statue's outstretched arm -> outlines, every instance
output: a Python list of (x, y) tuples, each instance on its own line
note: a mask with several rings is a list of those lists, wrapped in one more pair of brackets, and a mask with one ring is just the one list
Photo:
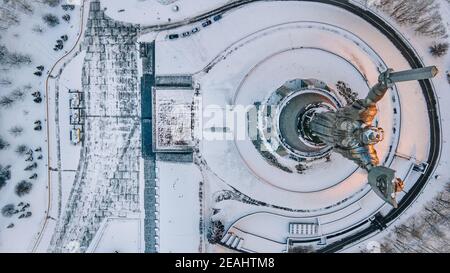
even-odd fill
[(420, 80), (432, 78), (438, 73), (438, 69), (434, 66), (433, 66), (423, 68), (407, 70), (398, 72), (393, 72), (392, 68), (380, 74), (377, 85), (373, 86), (364, 101), (366, 105), (375, 104), (383, 98), (389, 88), (393, 86), (394, 83), (399, 82), (409, 81), (416, 80)]

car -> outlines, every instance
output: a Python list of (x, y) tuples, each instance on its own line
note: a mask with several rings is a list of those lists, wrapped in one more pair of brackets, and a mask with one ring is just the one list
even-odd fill
[(70, 130), (70, 139), (73, 145), (75, 145), (81, 142), (82, 138), (82, 133), (80, 128), (74, 128)]
[(170, 39), (175, 39), (179, 38), (179, 35), (177, 34), (171, 34), (167, 37)]
[(198, 32), (199, 30), (200, 29), (196, 27), (194, 28), (193, 28), (191, 32), (194, 33)]
[(183, 37), (187, 37), (191, 35), (191, 32), (189, 31), (185, 32), (183, 32), (182, 35)]
[(222, 19), (222, 16), (223, 15), (219, 14), (213, 17), (214, 22), (215, 21), (220, 21), (218, 20)]
[(208, 20), (202, 23), (203, 28), (204, 27), (206, 27), (212, 24), (211, 20)]

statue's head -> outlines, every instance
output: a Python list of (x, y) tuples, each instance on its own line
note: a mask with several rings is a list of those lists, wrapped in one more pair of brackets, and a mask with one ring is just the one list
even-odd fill
[(369, 126), (363, 129), (362, 140), (364, 144), (375, 144), (383, 140), (384, 138), (384, 131), (383, 129), (378, 127)]

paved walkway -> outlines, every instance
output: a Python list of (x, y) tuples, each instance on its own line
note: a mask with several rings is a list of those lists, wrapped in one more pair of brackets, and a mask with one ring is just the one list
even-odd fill
[(87, 51), (83, 69), (83, 90), (86, 94), (85, 98), (86, 114), (85, 136), (83, 146), (83, 158), (78, 167), (78, 174), (67, 205), (52, 240), (52, 251), (63, 252), (67, 251), (66, 246), (72, 242), (77, 242), (80, 247), (79, 251), (84, 252), (89, 245), (104, 218), (113, 216), (122, 217), (139, 212), (140, 107), (140, 93), (138, 89), (138, 81), (137, 58), (138, 50), (136, 46), (137, 27), (130, 24), (120, 23), (105, 17), (99, 1), (91, 1), (89, 17), (85, 34), (83, 48)]

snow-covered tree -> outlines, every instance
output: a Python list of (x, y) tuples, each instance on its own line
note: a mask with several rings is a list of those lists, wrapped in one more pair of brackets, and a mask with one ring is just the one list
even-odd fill
[(429, 49), (431, 54), (436, 57), (441, 57), (447, 54), (449, 48), (449, 44), (446, 42), (442, 42), (444, 43), (437, 43), (432, 45)]
[(16, 137), (20, 136), (23, 132), (23, 127), (19, 126), (13, 126), (9, 131), (12, 136)]
[(43, 33), (44, 31), (43, 27), (41, 25), (35, 24), (37, 25), (34, 25), (32, 29), (33, 31), (34, 32), (39, 33)]
[(0, 78), (0, 85), (11, 85), (12, 83), (11, 79), (7, 78)]
[(62, 0), (43, 0), (43, 4), (44, 3), (52, 7), (55, 7), (59, 5), (61, 1)]
[(10, 52), (4, 45), (0, 45), (0, 65), (7, 66), (19, 66), (24, 65), (31, 64), (31, 58), (29, 55), (19, 54), (21, 53)]
[(439, 11), (440, 7), (436, 0), (379, 0), (372, 3), (375, 7), (381, 10), (397, 21), (399, 24), (411, 26), (417, 33), (427, 36), (434, 37), (445, 37), (447, 32), (440, 13)]
[(11, 167), (10, 165), (6, 166), (2, 166), (0, 163), (0, 189), (4, 186), (6, 185), (7, 181), (11, 179), (11, 174), (10, 167)]
[(7, 108), (11, 107), (13, 105), (14, 101), (11, 97), (7, 96), (3, 96), (1, 97), (0, 98), (0, 107)]
[(10, 26), (19, 24), (20, 20), (20, 14), (24, 14), (29, 15), (33, 14), (34, 9), (32, 4), (30, 0), (0, 0), (1, 4), (0, 5), (0, 29), (8, 29)]
[(29, 193), (31, 191), (33, 184), (27, 181), (23, 180), (17, 184), (15, 188), (15, 192), (18, 196), (22, 196)]
[(306, 246), (297, 246), (289, 248), (289, 252), (292, 253), (310, 253), (314, 252), (314, 248), (312, 246), (308, 245)]
[(29, 152), (29, 147), (25, 145), (21, 144), (23, 145), (19, 145), (16, 149), (16, 153), (20, 155), (24, 155), (28, 150)]
[(7, 8), (8, 10), (13, 11), (14, 11), (30, 15), (31, 14), (33, 14), (34, 10), (33, 5), (32, 5), (30, 0), (2, 0), (3, 3), (2, 4), (5, 9)]
[(446, 189), (440, 193), (430, 202), (425, 205), (422, 210), (418, 212), (401, 224), (395, 227), (393, 231), (381, 242), (381, 251), (391, 253), (422, 253), (426, 252), (435, 253), (446, 253), (450, 251), (450, 246), (447, 235), (450, 227), (448, 219), (450, 212), (450, 183), (448, 183)]
[(214, 244), (219, 243), (223, 236), (224, 231), (225, 233), (224, 226), (220, 221), (212, 221), (210, 224), (210, 225), (207, 232), (207, 238), (209, 243)]
[(14, 100), (18, 101), (22, 101), (25, 97), (25, 92), (23, 90), (19, 89), (15, 89), (11, 94), (11, 96)]
[(11, 217), (15, 214), (16, 210), (15, 205), (13, 204), (8, 204), (4, 206), (1, 210), (1, 214), (5, 217)]
[(9, 147), (9, 143), (0, 136), (0, 150), (3, 150)]
[(18, 25), (20, 21), (17, 13), (16, 12), (5, 5), (0, 5), (0, 29), (8, 29), (10, 26), (14, 25)]
[(43, 20), (48, 26), (53, 27), (54, 27), (60, 23), (59, 18), (56, 16), (52, 14), (47, 14), (42, 17)]

